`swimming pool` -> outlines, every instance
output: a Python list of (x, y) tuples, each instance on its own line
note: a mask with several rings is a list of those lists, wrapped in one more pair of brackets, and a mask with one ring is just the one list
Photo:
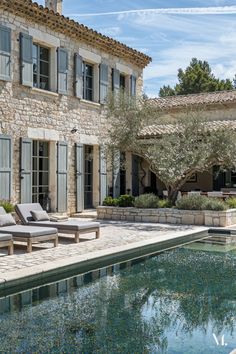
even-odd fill
[(236, 347), (236, 251), (220, 252), (212, 247), (210, 253), (195, 247), (188, 247), (165, 252), (150, 258), (132, 261), (71, 278), (52, 284), (0, 299), (0, 352), (7, 353), (134, 353), (205, 353), (228, 353)]

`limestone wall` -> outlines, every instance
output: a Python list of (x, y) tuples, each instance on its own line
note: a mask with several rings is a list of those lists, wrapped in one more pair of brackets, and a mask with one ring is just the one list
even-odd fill
[(128, 208), (113, 207), (99, 206), (97, 209), (98, 219), (105, 220), (115, 220), (128, 221), (141, 222), (164, 223), (174, 224), (197, 225), (202, 225), (219, 227), (223, 227), (232, 225), (236, 225), (236, 209), (232, 209), (225, 211), (205, 211), (185, 210), (171, 209), (167, 208), (159, 209), (150, 209)]
[[(98, 50), (82, 42), (73, 40), (46, 27), (35, 24), (29, 20), (0, 11), (0, 23), (11, 28), (12, 32), (12, 73), (10, 82), (0, 81), (0, 134), (7, 134), (12, 136), (14, 145), (13, 152), (12, 203), (20, 202), (20, 137), (51, 141), (50, 152), (52, 160), (56, 159), (55, 150), (55, 145), (58, 140), (68, 141), (69, 147), (69, 160), (68, 207), (70, 213), (75, 211), (76, 192), (75, 192), (74, 143), (84, 143), (98, 146), (100, 143), (99, 139), (100, 131), (106, 128), (106, 121), (104, 111), (104, 106), (98, 103), (81, 100), (75, 97), (73, 85), (74, 79), (74, 52), (82, 53), (97, 65), (95, 75), (98, 79), (98, 64), (99, 60), (109, 65), (109, 86), (111, 90), (111, 70), (119, 64), (123, 69), (137, 77), (137, 93), (141, 94), (143, 82), (141, 69), (119, 58)], [(51, 59), (51, 92), (34, 88), (30, 88), (20, 85), (20, 55), (19, 36), (20, 32), (28, 33), (33, 36), (37, 43), (50, 47)], [(69, 52), (68, 95), (61, 95), (56, 93), (57, 87), (56, 53), (57, 47), (65, 47)], [(97, 182), (94, 186), (94, 205), (98, 204), (99, 185), (98, 154), (96, 154), (95, 169), (94, 173)], [(99, 93), (98, 81), (94, 82), (95, 100), (98, 102)], [(55, 186), (51, 185), (51, 191), (56, 195)], [(78, 130), (73, 135), (71, 131), (74, 127)], [(56, 173), (56, 169), (51, 173)]]

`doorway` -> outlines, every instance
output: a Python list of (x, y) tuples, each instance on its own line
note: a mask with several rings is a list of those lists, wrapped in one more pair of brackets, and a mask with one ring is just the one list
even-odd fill
[(84, 170), (84, 208), (86, 209), (93, 208), (93, 146), (87, 145), (85, 145), (84, 152), (84, 159), (85, 163)]
[(48, 196), (49, 192), (49, 143), (47, 142), (33, 140), (33, 149), (32, 164), (33, 168), (32, 175), (32, 203), (40, 203), (42, 206), (46, 196)]

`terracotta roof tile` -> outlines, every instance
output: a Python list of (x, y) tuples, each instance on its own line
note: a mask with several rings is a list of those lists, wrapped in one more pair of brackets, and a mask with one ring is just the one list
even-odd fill
[[(156, 124), (158, 125), (151, 125), (146, 127), (142, 129), (139, 135), (140, 138), (144, 138), (146, 139), (154, 137), (161, 137), (162, 135), (175, 133), (181, 129), (181, 127), (177, 125), (171, 124), (164, 124), (160, 125)], [(210, 131), (216, 131), (220, 129), (227, 128), (229, 128), (236, 129), (236, 120), (219, 120), (217, 121), (212, 121), (206, 124), (209, 128)]]
[(180, 95), (164, 97), (160, 97), (147, 100), (155, 106), (160, 109), (169, 109), (186, 107), (196, 105), (205, 105), (223, 103), (236, 102), (236, 90), (229, 91), (223, 91), (204, 93), (184, 95)]

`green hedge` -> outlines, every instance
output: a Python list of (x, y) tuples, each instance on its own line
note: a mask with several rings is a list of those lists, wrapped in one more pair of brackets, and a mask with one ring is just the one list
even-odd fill
[(158, 208), (159, 206), (159, 198), (155, 195), (151, 193), (149, 194), (143, 194), (135, 198), (134, 206), (137, 208)]

